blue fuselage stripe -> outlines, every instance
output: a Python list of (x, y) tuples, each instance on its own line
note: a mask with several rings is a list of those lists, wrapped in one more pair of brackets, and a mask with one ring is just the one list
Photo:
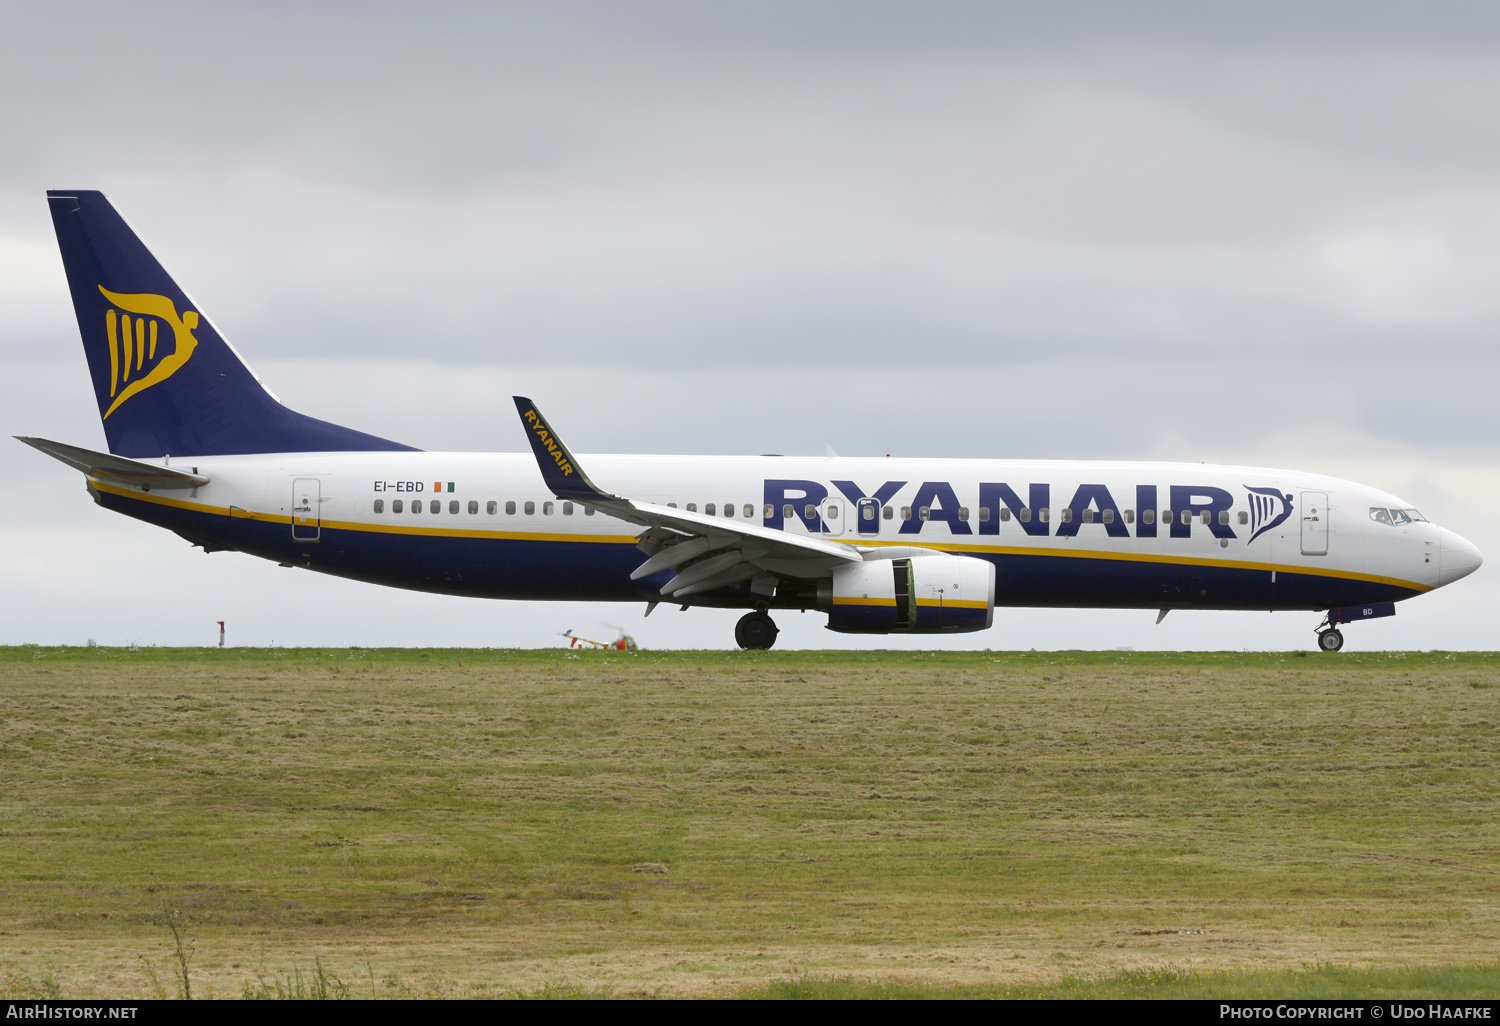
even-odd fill
[[(347, 578), (401, 588), (485, 598), (612, 601), (652, 599), (671, 573), (631, 582), (628, 575), (645, 558), (634, 545), (580, 541), (386, 533), (322, 527), (317, 543), (294, 543), (289, 525), (147, 502), (101, 490), (99, 497), (104, 507), (173, 530), (197, 544), (238, 551)], [(1213, 565), (980, 551), (967, 553), (996, 565), (996, 605), (1092, 608), (1199, 608), (1251, 610), (1297, 609), (1315, 610), (1408, 598), (1419, 592), (1393, 584), (1324, 575)], [(694, 597), (695, 604), (749, 607), (755, 604), (744, 584), (716, 593)], [(803, 606), (801, 597), (786, 604)]]

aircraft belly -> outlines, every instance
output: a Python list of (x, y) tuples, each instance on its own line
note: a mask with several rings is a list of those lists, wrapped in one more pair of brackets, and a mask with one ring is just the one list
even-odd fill
[(1069, 556), (1001, 554), (988, 556), (997, 565), (996, 605), (1087, 608), (1189, 608), (1243, 610), (1299, 609), (1313, 610), (1374, 601), (1395, 601), (1418, 593), (1395, 585), (1348, 578), (1276, 571), (1274, 584), (1269, 569), (1116, 560)]

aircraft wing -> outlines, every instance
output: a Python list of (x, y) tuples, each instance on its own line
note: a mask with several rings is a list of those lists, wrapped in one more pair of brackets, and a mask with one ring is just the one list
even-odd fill
[(547, 487), (560, 499), (586, 504), (620, 520), (642, 527), (640, 546), (649, 556), (630, 576), (637, 580), (668, 569), (678, 571), (660, 593), (675, 600), (749, 580), (752, 593), (771, 597), (779, 577), (814, 578), (825, 576), (839, 563), (862, 561), (860, 548), (815, 537), (803, 537), (736, 519), (716, 518), (663, 505), (641, 502), (607, 492), (595, 486), (529, 398), (513, 397)]
[(206, 484), (211, 480), (206, 476), (154, 465), (115, 455), (97, 452), (59, 442), (34, 437), (14, 436), (19, 440), (92, 477), (108, 478), (136, 485), (146, 485), (163, 489), (190, 489)]

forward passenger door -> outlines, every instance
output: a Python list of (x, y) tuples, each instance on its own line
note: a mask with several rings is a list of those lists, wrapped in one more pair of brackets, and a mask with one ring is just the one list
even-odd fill
[(1327, 555), (1328, 549), (1329, 514), (1327, 493), (1316, 491), (1303, 491), (1301, 495), (1302, 514), (1301, 525), (1301, 554), (1307, 556), (1318, 556)]

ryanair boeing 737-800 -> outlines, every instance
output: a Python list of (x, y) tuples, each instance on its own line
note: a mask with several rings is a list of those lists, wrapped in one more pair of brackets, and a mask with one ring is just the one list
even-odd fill
[(1319, 647), (1332, 652), (1343, 646), (1338, 624), (1394, 614), (1396, 603), (1461, 579), (1482, 563), (1476, 546), (1425, 519), (1411, 503), (1376, 489), (1327, 476), (1259, 468), (1151, 463), (930, 459), (573, 455), (531, 399), (514, 399), (531, 453), (431, 453), (292, 412), (270, 393), (99, 192), (58, 190), (47, 194), (104, 427), (108, 454), (36, 438), (20, 439), (86, 474), (88, 492), (102, 506), (171, 530), (206, 551), (235, 550), (294, 566), (390, 586), (484, 598), (637, 601), (746, 609), (735, 636), (742, 648), (770, 648), (777, 636), (770, 609), (818, 609), (836, 632), (964, 633), (990, 627), (996, 606), (1319, 611)]

